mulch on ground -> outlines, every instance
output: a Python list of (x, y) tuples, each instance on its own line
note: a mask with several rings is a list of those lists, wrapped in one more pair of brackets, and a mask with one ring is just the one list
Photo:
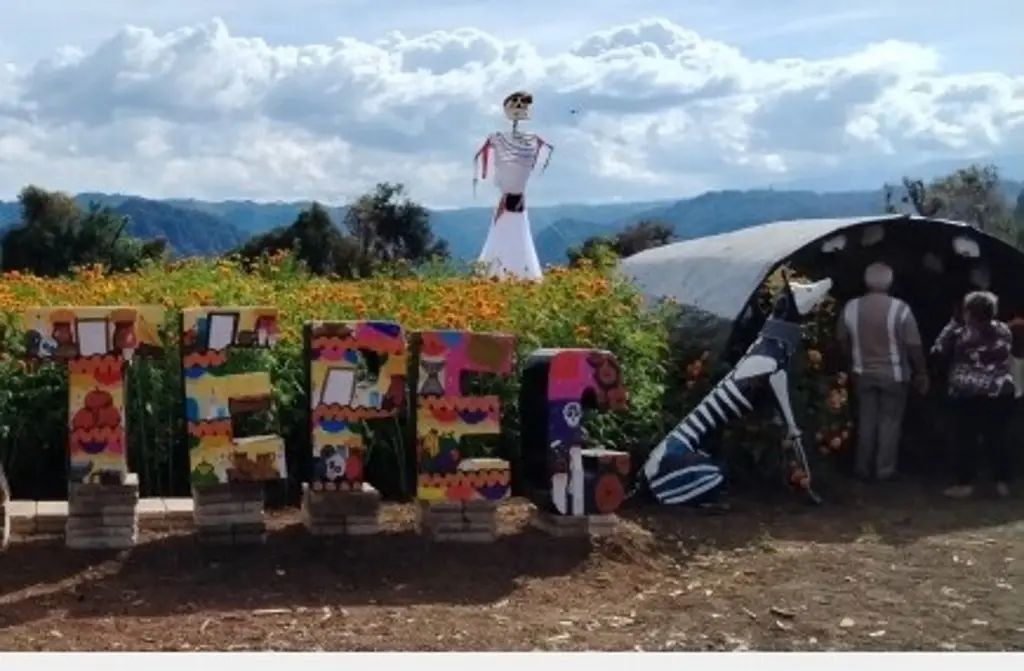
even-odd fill
[(118, 554), (67, 551), (59, 539), (17, 540), (0, 557), (0, 650), (811, 650), (1024, 650), (1024, 500), (950, 502), (920, 487), (868, 487), (843, 504), (812, 508), (739, 501), (728, 516), (701, 516), (691, 511), (644, 508), (623, 511), (623, 531), (613, 538), (591, 541), (550, 538), (526, 526), (529, 505), (514, 500), (502, 511), (500, 540), (492, 545), (436, 545), (414, 534), (412, 506), (385, 505), (383, 535), (325, 542), (305, 535), (295, 511), (270, 514), (271, 534), (265, 547), (228, 550), (200, 549), (188, 528), (145, 534), (136, 549)]

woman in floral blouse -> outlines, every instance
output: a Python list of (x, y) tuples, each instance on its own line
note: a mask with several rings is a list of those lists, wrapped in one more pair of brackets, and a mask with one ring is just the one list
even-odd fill
[(1013, 337), (1007, 324), (996, 319), (998, 303), (995, 295), (985, 290), (968, 294), (963, 301), (963, 318), (955, 317), (942, 329), (931, 351), (950, 358), (948, 392), (953, 403), (956, 425), (956, 484), (945, 492), (949, 497), (962, 498), (971, 497), (982, 449), (988, 454), (999, 495), (1005, 497), (1009, 495), (1008, 483), (1011, 473), (1011, 455), (1006, 433), (1014, 408), (1015, 387), (1012, 353)]

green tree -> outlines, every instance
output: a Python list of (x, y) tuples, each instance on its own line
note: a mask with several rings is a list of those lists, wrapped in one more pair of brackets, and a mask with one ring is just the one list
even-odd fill
[(603, 267), (613, 264), (620, 258), (624, 258), (645, 250), (669, 244), (675, 239), (674, 231), (670, 225), (651, 220), (642, 220), (630, 226), (611, 237), (599, 236), (590, 237), (577, 247), (570, 248), (567, 253), (571, 266), (577, 266), (585, 259), (596, 265)]
[(1018, 195), (1016, 201), (1016, 205), (1014, 211), (1014, 221), (1019, 230), (1020, 229), (1024, 228), (1024, 189), (1022, 189)]
[(358, 260), (358, 250), (354, 240), (344, 235), (334, 223), (325, 207), (315, 201), (309, 208), (301, 212), (293, 223), (285, 227), (279, 227), (254, 237), (232, 252), (249, 261), (283, 251), (291, 252), (315, 275), (336, 275), (347, 278), (354, 276)]
[(2, 265), (5, 270), (18, 270), (44, 276), (60, 275), (79, 265), (100, 264), (113, 271), (132, 270), (148, 259), (161, 258), (166, 252), (166, 243), (160, 240), (140, 241), (126, 234), (127, 219), (110, 209), (93, 203), (84, 212), (70, 195), (57, 191), (49, 191), (30, 184), (19, 193), (20, 222), (6, 233), (0, 243), (2, 250)]
[(578, 267), (587, 262), (595, 266), (603, 268), (612, 266), (621, 258), (615, 248), (615, 241), (613, 237), (593, 236), (584, 241), (581, 245), (570, 248), (567, 252), (570, 267)]
[(404, 260), (416, 265), (432, 259), (445, 259), (449, 257), (447, 242), (435, 238), (431, 228), (429, 210), (407, 198), (403, 184), (379, 183), (374, 190), (361, 196), (349, 207), (344, 220), (344, 227), (355, 242), (358, 252), (360, 275), (370, 274), (377, 265)]
[(935, 179), (926, 185), (922, 180), (903, 178), (903, 192), (900, 200), (901, 208), (895, 204), (891, 187), (886, 187), (886, 210), (892, 212), (909, 209), (913, 213), (924, 217), (949, 219), (968, 223), (983, 231), (1010, 241), (1015, 241), (1016, 237), (1009, 204), (1000, 190), (1000, 178), (998, 169), (992, 165), (982, 166), (974, 164)]

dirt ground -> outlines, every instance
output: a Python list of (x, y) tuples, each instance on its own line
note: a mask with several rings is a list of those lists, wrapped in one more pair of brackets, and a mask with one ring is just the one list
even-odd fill
[(304, 535), (294, 511), (271, 515), (272, 532), (264, 549), (200, 550), (187, 529), (145, 535), (139, 547), (119, 555), (71, 552), (54, 539), (15, 542), (0, 558), (0, 650), (800, 650), (1024, 650), (1024, 500), (951, 502), (919, 486), (861, 487), (841, 503), (813, 509), (739, 502), (728, 516), (701, 516), (685, 510), (623, 510), (623, 531), (614, 538), (596, 541), (553, 539), (525, 527), (528, 505), (513, 501), (502, 513), (503, 536), (492, 546), (432, 545), (413, 533), (412, 506), (385, 507), (386, 532), (378, 537), (323, 542)]

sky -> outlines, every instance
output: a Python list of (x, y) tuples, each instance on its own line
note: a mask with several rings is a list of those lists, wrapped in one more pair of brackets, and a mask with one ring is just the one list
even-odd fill
[[(437, 208), (474, 203), (472, 155), (488, 133), (508, 128), (499, 103), (512, 90), (532, 91), (536, 103), (528, 127), (556, 147), (549, 170), (530, 181), (530, 202), (589, 202), (683, 197), (714, 189), (750, 188), (863, 171), (896, 172), (908, 165), (1024, 152), (1024, 4), (1017, 0), (973, 0), (969, 3), (861, 0), (848, 9), (818, 0), (590, 0), (583, 2), (464, 0), (176, 0), (172, 2), (36, 0), (30, 3), (4, 2), (0, 23), (0, 198), (12, 198), (26, 182), (61, 190), (118, 192), (160, 197), (346, 202), (382, 180), (406, 183), (413, 197)], [(479, 204), (496, 195), (481, 187), (474, 200)]]

